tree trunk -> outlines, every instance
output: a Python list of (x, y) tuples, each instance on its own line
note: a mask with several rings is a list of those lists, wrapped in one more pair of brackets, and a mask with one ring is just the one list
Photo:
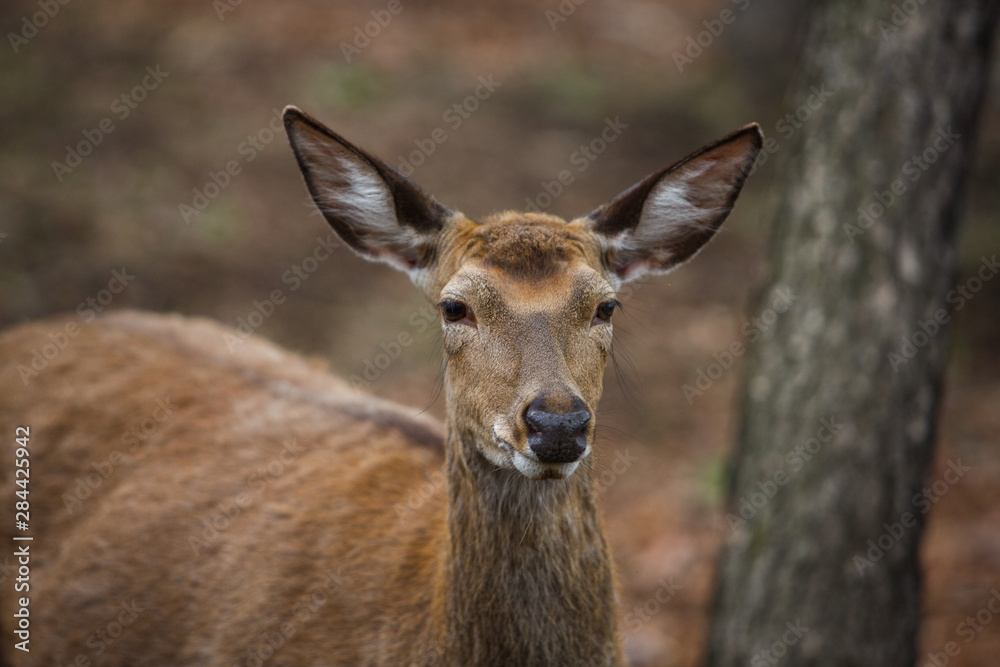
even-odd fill
[[(756, 314), (762, 323), (773, 321), (749, 352), (742, 418), (730, 486), (729, 532), (721, 555), (707, 653), (708, 665), (844, 665), (913, 666), (920, 613), (919, 543), (929, 502), (920, 494), (932, 459), (949, 321), (964, 299), (956, 279), (955, 232), (962, 186), (975, 142), (976, 119), (986, 84), (991, 44), (1000, 8), (996, 0), (906, 1), (833, 0), (818, 3), (799, 77), (790, 94), (789, 117), (775, 129), (783, 162), (776, 183), (768, 274)], [(785, 311), (770, 306), (781, 289), (791, 290), (793, 305)]]

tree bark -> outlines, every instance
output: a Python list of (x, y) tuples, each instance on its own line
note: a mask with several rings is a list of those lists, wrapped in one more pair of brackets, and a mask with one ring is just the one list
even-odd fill
[[(1000, 4), (994, 0), (907, 1), (831, 0), (817, 5), (799, 75), (790, 92), (790, 120), (778, 128), (780, 171), (776, 178), (768, 272), (755, 314), (764, 323), (773, 320), (750, 351), (730, 487), (729, 532), (721, 554), (707, 652), (708, 665), (867, 665), (912, 667), (921, 608), (918, 551), (928, 501), (921, 498), (933, 452), (949, 321), (962, 296), (957, 292), (955, 234), (963, 181), (971, 158)], [(795, 301), (787, 311), (770, 307), (780, 289), (789, 289)]]

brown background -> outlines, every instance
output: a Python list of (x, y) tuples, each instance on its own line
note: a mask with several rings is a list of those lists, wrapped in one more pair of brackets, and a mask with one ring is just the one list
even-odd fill
[[(785, 94), (805, 16), (799, 2), (698, 0), (562, 3), (565, 21), (549, 24), (558, 1), (479, 4), (408, 2), (349, 63), (341, 47), (390, 3), (242, 3), (157, 1), (133, 4), (70, 2), (15, 53), (8, 35), (0, 52), (0, 327), (76, 308), (99, 295), (122, 266), (135, 278), (108, 306), (204, 315), (234, 325), (277, 288), (286, 297), (258, 332), (304, 353), (327, 358), (338, 373), (358, 376), (404, 333), (412, 339), (370, 385), (371, 392), (423, 408), (430, 402), (440, 361), (437, 329), (421, 323), (423, 302), (404, 276), (338, 251), (295, 289), (281, 277), (311, 254), (328, 229), (311, 207), (283, 135), (263, 145), (273, 110), (293, 102), (393, 165), (439, 128), (447, 135), (412, 176), (444, 203), (474, 217), (505, 208), (523, 208), (566, 168), (575, 178), (547, 210), (568, 217), (587, 212), (642, 177), (747, 121), (757, 120), (780, 147), (752, 178), (723, 234), (688, 267), (635, 289), (616, 328), (617, 350), (600, 413), (602, 460), (607, 471), (620, 451), (637, 460), (607, 482), (603, 501), (629, 613), (648, 603), (650, 616), (627, 616), (628, 649), (636, 665), (690, 665), (700, 654), (715, 551), (725, 531), (721, 472), (738, 419), (733, 408), (742, 370), (740, 358), (691, 405), (682, 393), (740, 334), (762, 264), (766, 225), (759, 215), (781, 157), (782, 118), (807, 100), (808, 89)], [(991, 623), (967, 645), (955, 629), (965, 616), (981, 610), (1000, 581), (1000, 479), (999, 280), (991, 280), (956, 316), (937, 479), (950, 459), (973, 468), (934, 505), (924, 555), (927, 589), (921, 656), (957, 640), (962, 652), (951, 664), (987, 665), (1000, 653), (1000, 622)], [(963, 280), (1000, 246), (997, 177), (1000, 172), (1000, 106), (994, 93), (987, 102), (961, 239)], [(60, 183), (52, 166), (107, 117), (115, 127)], [(599, 136), (608, 117), (628, 126), (583, 173), (570, 158), (579, 146)], [(232, 159), (241, 171), (188, 223), (180, 210)], [(457, 129), (445, 112), (475, 91), (481, 76), (501, 84)], [(148, 65), (169, 74), (126, 115), (115, 100), (141, 83)], [(0, 7), (3, 33), (20, 33), (39, 5), (16, 0)], [(722, 31), (680, 72), (673, 57), (708, 27)], [(670, 579), (682, 588), (665, 604), (649, 602)], [(248, 161), (250, 135), (258, 135), (263, 149)], [(728, 8), (732, 23), (712, 23)]]

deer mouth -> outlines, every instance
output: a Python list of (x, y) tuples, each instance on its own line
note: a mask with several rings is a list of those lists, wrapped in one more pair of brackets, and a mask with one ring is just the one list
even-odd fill
[(516, 469), (526, 477), (537, 480), (546, 479), (564, 479), (573, 474), (579, 465), (579, 460), (566, 463), (545, 463), (538, 461), (527, 455), (515, 450), (513, 456), (513, 462)]
[(508, 464), (502, 467), (513, 467), (524, 476), (533, 480), (556, 479), (564, 479), (570, 477), (576, 470), (580, 463), (589, 453), (590, 447), (576, 460), (571, 462), (548, 463), (540, 461), (536, 455), (529, 448), (527, 452), (522, 452), (517, 448), (499, 437), (494, 427), (494, 440), (497, 447), (507, 458)]

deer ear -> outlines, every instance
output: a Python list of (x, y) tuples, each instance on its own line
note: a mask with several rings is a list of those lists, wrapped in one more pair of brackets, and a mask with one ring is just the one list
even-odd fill
[(284, 124), (290, 143), (315, 204), (339, 236), (356, 252), (369, 260), (385, 262), (408, 273), (415, 282), (421, 271), (433, 261), (436, 236), (452, 213), (400, 172), (358, 148), (297, 108), (289, 106), (284, 111)]
[(623, 282), (634, 280), (648, 273), (664, 273), (692, 257), (710, 240), (730, 212), (762, 145), (763, 137), (758, 125), (752, 123), (693, 153), (675, 164), (649, 176), (588, 216), (593, 230), (602, 237), (609, 269)]

